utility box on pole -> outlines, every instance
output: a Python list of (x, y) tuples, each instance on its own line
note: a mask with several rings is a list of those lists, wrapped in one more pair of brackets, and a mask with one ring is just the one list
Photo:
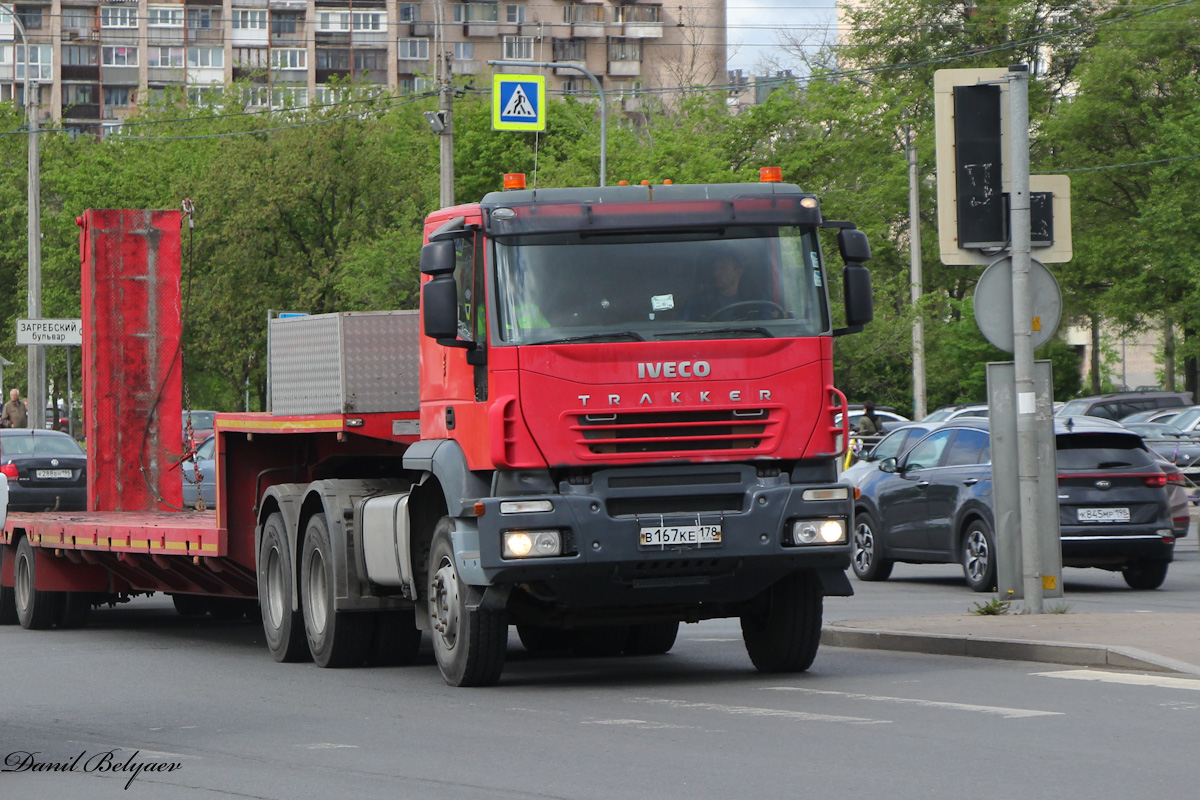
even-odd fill
[[(1005, 68), (937, 70), (934, 77), (939, 247), (941, 260), (948, 265), (987, 265), (995, 261), (998, 251), (1006, 248), (1012, 237), (1008, 228), (1011, 169), (1006, 155), (1009, 151), (1008, 90)], [(1069, 177), (1062, 175), (1031, 175), (1031, 244), (1035, 257), (1043, 263), (1063, 263), (1072, 259)]]

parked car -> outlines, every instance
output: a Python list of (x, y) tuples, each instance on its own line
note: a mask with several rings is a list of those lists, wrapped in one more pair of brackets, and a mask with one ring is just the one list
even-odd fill
[(187, 437), (187, 425), (190, 417), (193, 433), (193, 440), (198, 444), (212, 436), (214, 427), (215, 411), (209, 410), (192, 410), (190, 414), (186, 410), (182, 415), (182, 427), (185, 444)]
[[(989, 426), (985, 419), (953, 421), (928, 434), (897, 459), (885, 458), (858, 483), (852, 564), (855, 574), (862, 580), (885, 580), (896, 563), (959, 563), (972, 590), (991, 591), (996, 584), (996, 567)], [(1157, 457), (1135, 432), (1079, 417), (1055, 421), (1058, 478), (1059, 519), (1063, 566), (1120, 570), (1130, 588), (1151, 589), (1162, 585), (1174, 553), (1175, 535), (1169, 504), (1167, 475), (1157, 466)]]
[(1160, 460), (1158, 465), (1167, 476), (1167, 487), (1172, 525), (1177, 539), (1186, 537), (1189, 533), (1190, 523), (1189, 503), (1194, 502), (1195, 492), (1195, 487), (1174, 464)]
[(1178, 410), (1180, 412), (1170, 420), (1169, 424), (1189, 435), (1193, 436), (1200, 437), (1200, 406), (1192, 406)]
[(928, 423), (944, 422), (963, 417), (988, 418), (988, 408), (986, 404), (956, 404), (940, 407), (927, 415), (920, 421)]
[(1180, 414), (1186, 407), (1172, 407), (1147, 410), (1134, 413), (1120, 419), (1121, 424), (1129, 423), (1142, 422), (1163, 423), (1170, 424), (1171, 420)]
[(839, 480), (854, 485), (869, 471), (877, 468), (878, 462), (885, 458), (898, 458), (909, 447), (935, 428), (939, 427), (941, 423), (910, 422), (895, 425), (875, 446), (865, 448), (861, 451), (856, 461), (841, 473)]
[(1055, 412), (1055, 416), (1094, 416), (1114, 420), (1120, 420), (1134, 413), (1167, 408), (1182, 408), (1192, 404), (1192, 394), (1188, 392), (1143, 391), (1111, 393), (1069, 400)]
[(77, 511), (86, 509), (87, 497), (86, 457), (82, 448), (74, 438), (63, 432), (34, 429), (2, 429), (0, 433), (0, 470), (8, 479), (9, 511)]
[[(211, 436), (198, 446), (194, 458), (186, 458), (179, 464), (183, 474), (183, 504), (191, 509), (197, 507), (199, 501), (202, 497), (207, 507), (211, 508), (215, 502), (215, 465), (214, 454), (216, 438)], [(200, 478), (198, 483), (196, 478), (197, 470)]]
[(1135, 423), (1121, 423), (1140, 435), (1149, 447), (1178, 468), (1191, 482), (1200, 479), (1200, 441), (1173, 425), (1157, 423)]

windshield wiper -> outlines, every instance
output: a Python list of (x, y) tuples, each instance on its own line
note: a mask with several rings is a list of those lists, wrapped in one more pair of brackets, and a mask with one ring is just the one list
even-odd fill
[(530, 342), (528, 344), (556, 344), (582, 342), (596, 342), (605, 340), (620, 341), (646, 341), (644, 336), (634, 331), (624, 331), (604, 332)]
[(668, 334), (658, 334), (656, 338), (662, 339), (668, 337), (673, 339), (688, 338), (697, 338), (719, 334), (730, 334), (734, 335), (745, 334), (755, 334), (767, 338), (774, 338), (774, 334), (767, 328), (760, 326), (745, 326), (741, 327), (729, 327), (713, 328), (694, 331), (693, 330), (672, 332)]

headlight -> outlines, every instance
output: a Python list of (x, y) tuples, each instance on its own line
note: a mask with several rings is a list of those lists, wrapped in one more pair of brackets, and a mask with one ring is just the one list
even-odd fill
[(799, 520), (794, 522), (792, 528), (792, 543), (796, 545), (829, 544), (838, 544), (846, 541), (846, 523), (844, 519), (836, 518), (832, 519), (808, 520)]
[(509, 559), (517, 559), (560, 556), (562, 552), (562, 542), (560, 532), (556, 530), (532, 530), (530, 531), (508, 531), (503, 534), (503, 557)]
[(818, 489), (805, 489), (802, 494), (802, 499), (806, 501), (841, 500), (847, 500), (849, 497), (849, 491), (847, 487), (843, 486)]

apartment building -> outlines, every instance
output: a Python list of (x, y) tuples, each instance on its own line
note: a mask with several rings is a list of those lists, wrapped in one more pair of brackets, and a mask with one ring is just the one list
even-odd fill
[(202, 103), (211, 89), (240, 79), (249, 83), (243, 99), (247, 107), (279, 107), (328, 102), (334, 78), (384, 87), (392, 94), (419, 92), (434, 86), (439, 52), (448, 54), (454, 75), (487, 75), (493, 70), (486, 61), (497, 59), (564, 63), (547, 71), (549, 92), (592, 94), (591, 81), (565, 64), (584, 66), (633, 113), (646, 91), (719, 83), (725, 81), (726, 0), (689, 0), (681, 6), (635, 0), (580, 2), (572, 0), (418, 0), (100, 0), (2, 0), (14, 7), (30, 41), (28, 54), (11, 17), (0, 9), (0, 100), (24, 100), (25, 71), (36, 85), (42, 119), (92, 133), (118, 124), (139, 104), (172, 86), (185, 87), (188, 101)]

